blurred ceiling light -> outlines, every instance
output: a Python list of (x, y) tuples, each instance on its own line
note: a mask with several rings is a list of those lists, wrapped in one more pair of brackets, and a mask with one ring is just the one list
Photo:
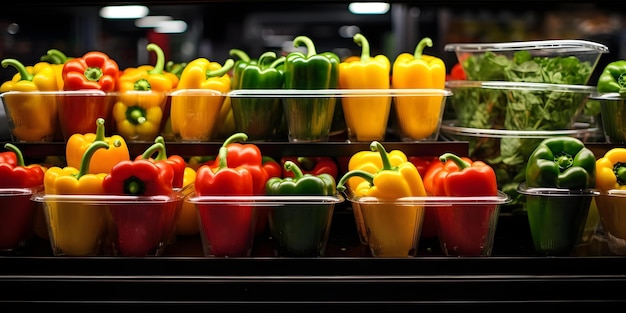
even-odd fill
[(136, 20), (135, 21), (135, 25), (136, 27), (145, 28), (150, 28), (157, 27), (159, 23), (166, 21), (172, 20), (173, 19), (169, 16), (145, 16), (147, 17), (140, 18)]
[(101, 18), (114, 19), (133, 19), (140, 18), (144, 17), (148, 15), (149, 11), (148, 7), (139, 5), (124, 5), (122, 6), (110, 6), (102, 7), (99, 13)]
[(351, 13), (356, 14), (383, 14), (387, 13), (390, 7), (390, 4), (385, 2), (354, 2), (349, 4), (348, 8)]
[(157, 25), (153, 30), (157, 33), (182, 33), (186, 31), (187, 29), (187, 23), (181, 20), (167, 20), (159, 23)]

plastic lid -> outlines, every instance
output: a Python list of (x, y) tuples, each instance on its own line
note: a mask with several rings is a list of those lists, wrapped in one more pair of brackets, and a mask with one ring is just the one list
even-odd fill
[(448, 44), (443, 47), (445, 51), (471, 52), (492, 51), (505, 51), (528, 50), (538, 50), (542, 49), (557, 50), (561, 50), (571, 52), (587, 52), (608, 53), (609, 51), (607, 46), (595, 42), (580, 40), (542, 40), (540, 41), (524, 41), (514, 42), (492, 43), (470, 43)]
[(241, 205), (252, 206), (274, 206), (272, 207), (288, 205), (328, 205), (340, 203), (344, 200), (342, 196), (338, 194), (337, 196), (290, 196), (284, 195), (268, 196), (198, 196), (194, 194), (184, 200), (197, 205), (230, 205), (237, 206)]
[(581, 137), (601, 132), (601, 129), (596, 127), (589, 127), (589, 124), (583, 123), (576, 123), (574, 129), (554, 130), (531, 130), (525, 131), (521, 130), (485, 129), (465, 127), (457, 126), (458, 121), (454, 120), (444, 120), (440, 126), (442, 134), (449, 135), (476, 137), (501, 138), (546, 138), (556, 136), (568, 136)]
[(595, 95), (597, 91), (597, 87), (593, 86), (581, 85), (553, 84), (549, 83), (516, 82), (504, 81), (481, 81), (459, 80), (446, 81), (446, 88), (472, 88), (497, 89), (527, 91), (573, 92), (578, 93), (585, 93), (591, 95)]
[(517, 191), (521, 194), (535, 196), (552, 196), (556, 197), (561, 196), (582, 196), (580, 197), (589, 196), (596, 196), (600, 194), (597, 190), (593, 189), (573, 189), (561, 188), (539, 187), (527, 187), (526, 182), (518, 184)]
[(499, 191), (497, 196), (472, 196), (462, 197), (440, 196), (407, 197), (398, 198), (392, 200), (382, 199), (374, 197), (349, 197), (349, 201), (361, 204), (384, 204), (402, 206), (414, 206), (416, 205), (432, 207), (442, 206), (463, 205), (499, 205), (508, 203), (512, 200), (506, 193)]

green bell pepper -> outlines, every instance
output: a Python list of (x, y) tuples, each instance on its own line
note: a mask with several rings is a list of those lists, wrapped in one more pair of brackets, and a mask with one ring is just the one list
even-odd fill
[[(270, 211), (269, 220), (272, 237), (275, 242), (275, 248), (277, 256), (306, 256), (315, 257), (324, 255), (334, 209), (334, 205), (322, 202), (288, 204), (277, 206)], [(304, 174), (297, 164), (291, 161), (285, 161), (284, 166), (285, 170), (293, 172), (294, 177), (282, 178), (278, 177), (270, 178), (266, 184), (266, 194), (270, 196), (334, 196), (336, 192), (336, 181), (330, 174), (324, 173), (318, 175)]]
[[(331, 52), (317, 53), (314, 45), (311, 39), (305, 36), (297, 36), (293, 42), (294, 47), (299, 47), (302, 43), (306, 46), (307, 54), (297, 51), (290, 52), (286, 57), (285, 66), (285, 89), (308, 90), (333, 89), (338, 88), (338, 80), (340, 59), (336, 54)], [(329, 135), (336, 104), (336, 97), (291, 97), (285, 99), (284, 108), (289, 129), (289, 140), (293, 142), (302, 141), (308, 142), (317, 141), (326, 141)]]
[(599, 93), (620, 93), (621, 96), (626, 96), (626, 60), (619, 60), (610, 63), (606, 65), (603, 71), (598, 79), (597, 85), (597, 89)]
[(585, 146), (583, 142), (573, 137), (552, 137), (543, 140), (530, 155), (525, 173), (527, 189), (523, 192), (526, 196), (526, 208), (531, 234), (536, 252), (547, 255), (566, 255), (572, 252), (576, 244), (580, 242), (594, 193), (588, 190), (595, 187), (596, 158), (593, 152)]
[[(231, 101), (236, 131), (246, 133), (250, 140), (268, 140), (276, 138), (281, 131), (280, 127), (285, 125), (281, 122), (283, 118), (283, 111), (281, 99), (277, 97), (232, 97)], [(261, 55), (258, 60), (252, 59), (244, 52), (238, 49), (231, 49), (230, 54), (239, 58), (234, 67), (231, 82), (232, 89), (282, 89), (284, 82), (284, 73), (283, 66), (286, 58), (282, 56), (278, 58), (275, 52), (266, 52)]]
[(586, 148), (583, 142), (576, 138), (572, 137), (552, 137), (544, 140), (538, 145), (529, 158), (526, 171), (526, 183), (528, 187), (544, 187), (559, 188), (578, 189), (593, 188), (595, 185), (595, 165), (596, 159), (594, 154), (590, 149)]

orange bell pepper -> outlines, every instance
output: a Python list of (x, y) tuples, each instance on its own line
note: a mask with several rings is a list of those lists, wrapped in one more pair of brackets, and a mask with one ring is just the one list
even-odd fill
[(123, 160), (130, 160), (130, 153), (126, 142), (122, 136), (118, 135), (113, 135), (109, 137), (105, 137), (105, 120), (99, 117), (96, 122), (97, 126), (96, 133), (74, 134), (68, 139), (66, 146), (66, 161), (68, 166), (78, 168), (82, 161), (82, 157), (85, 152), (93, 142), (100, 141), (108, 143), (108, 149), (102, 149), (95, 152), (89, 165), (88, 172), (93, 174), (100, 173), (109, 173), (114, 165)]

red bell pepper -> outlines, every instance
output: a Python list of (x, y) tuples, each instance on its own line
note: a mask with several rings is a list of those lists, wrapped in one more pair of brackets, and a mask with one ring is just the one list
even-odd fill
[[(144, 153), (135, 159), (146, 159), (150, 160), (154, 162), (163, 162), (171, 166), (173, 170), (173, 180), (172, 184), (173, 188), (182, 188), (183, 186), (185, 171), (187, 164), (185, 160), (182, 156), (178, 155), (167, 155), (164, 138), (162, 136), (158, 136), (155, 140), (155, 144), (146, 149)], [(150, 158), (155, 154), (154, 158)]]
[(5, 152), (1, 152), (0, 155), (0, 164), (9, 164), (15, 166), (17, 163), (17, 157), (15, 152), (11, 151), (7, 151)]
[(466, 75), (460, 63), (455, 63), (457, 64), (453, 65), (450, 71), (450, 74), (446, 75), (446, 81), (453, 80), (467, 80)]
[[(205, 243), (205, 254), (219, 257), (230, 256), (248, 256), (251, 251), (252, 241), (254, 237), (252, 226), (254, 214), (253, 207), (244, 203), (234, 203), (230, 205), (226, 204), (198, 203), (197, 208), (200, 220), (202, 238)], [(229, 165), (229, 148), (222, 146), (219, 151), (219, 164), (217, 168), (207, 164), (198, 168), (194, 187), (197, 196), (254, 196), (254, 180), (248, 167), (244, 165), (233, 167)]]
[(30, 198), (35, 190), (30, 191), (26, 190), (22, 191), (16, 190), (38, 187), (43, 185), (44, 172), (43, 168), (37, 165), (25, 165), (23, 156), (20, 150), (13, 144), (8, 143), (3, 146), (11, 151), (2, 153), (5, 154), (11, 153), (16, 156), (15, 164), (11, 164), (12, 159), (7, 162), (0, 163), (0, 188), (16, 188), (15, 191), (9, 192), (0, 197), (0, 250), (12, 250), (18, 247), (20, 242), (26, 238), (30, 232), (35, 211), (36, 205)]
[[(101, 94), (87, 94), (83, 95), (69, 94), (63, 94), (58, 107), (59, 123), (66, 141), (74, 133), (96, 133), (96, 128), (93, 122), (98, 118), (103, 118), (111, 121), (112, 109), (116, 97), (108, 94), (118, 90), (117, 85), (120, 71), (117, 63), (102, 52), (90, 51), (81, 57), (68, 60), (63, 66), (62, 73), (64, 91), (88, 90), (103, 93)], [(114, 123), (110, 123), (110, 130), (112, 133)]]
[(116, 91), (120, 72), (118, 64), (106, 54), (98, 51), (89, 51), (81, 57), (68, 60), (64, 65), (62, 70), (62, 74), (64, 90), (68, 91), (77, 90), (100, 90), (106, 92)]
[(273, 158), (269, 156), (263, 156), (262, 159), (262, 165), (263, 167), (266, 171), (268, 175), (268, 180), (269, 178), (278, 177), (282, 177), (282, 172), (283, 170), (281, 164), (280, 164)]
[[(263, 156), (258, 146), (254, 144), (245, 144), (239, 143), (247, 141), (248, 137), (245, 133), (235, 133), (225, 140), (222, 146), (228, 148), (227, 156), (228, 158), (227, 163), (229, 167), (234, 168), (242, 166), (248, 169), (252, 176), (253, 180), (254, 195), (265, 195), (265, 185), (268, 179), (268, 175), (267, 172), (263, 166)], [(212, 167), (215, 169), (221, 167), (219, 154), (212, 163)]]
[[(484, 247), (487, 245), (488, 235), (494, 221), (492, 219), (497, 218), (497, 204), (469, 204), (465, 205), (442, 206), (436, 208), (440, 240), (445, 243), (449, 255), (477, 256), (482, 255)], [(428, 193), (435, 196), (465, 197), (472, 196), (497, 196), (498, 192), (495, 172), (493, 168), (481, 161), (472, 161), (467, 158), (462, 158), (451, 153), (446, 153), (440, 156), (441, 165), (434, 165), (429, 168), (423, 180)]]
[[(153, 200), (134, 203), (130, 201), (119, 203), (114, 203), (110, 205), (113, 219), (117, 229), (117, 238), (116, 242), (119, 253), (124, 256), (144, 256), (159, 248), (166, 239), (167, 235), (172, 234), (178, 207), (178, 198), (171, 201), (163, 200)], [(172, 167), (164, 162), (155, 162), (143, 159), (135, 160), (122, 161), (116, 164), (104, 178), (103, 183), (104, 192), (111, 195), (144, 197), (157, 196), (173, 196), (172, 180), (174, 175)]]
[(338, 182), (338, 166), (332, 157), (296, 157), (290, 156), (281, 158), (281, 162), (283, 169), (283, 177), (294, 177), (294, 173), (290, 171), (284, 170), (284, 165), (286, 161), (291, 161), (297, 164), (304, 174), (319, 175), (323, 173), (330, 174)]

